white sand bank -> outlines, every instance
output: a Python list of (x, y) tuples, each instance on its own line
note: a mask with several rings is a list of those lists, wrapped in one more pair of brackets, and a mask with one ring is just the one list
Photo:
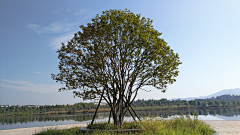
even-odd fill
[(39, 132), (49, 129), (67, 129), (75, 127), (83, 127), (88, 125), (86, 124), (70, 124), (66, 125), (62, 125), (48, 126), (38, 127), (22, 128), (14, 129), (0, 130), (0, 135), (32, 135)]

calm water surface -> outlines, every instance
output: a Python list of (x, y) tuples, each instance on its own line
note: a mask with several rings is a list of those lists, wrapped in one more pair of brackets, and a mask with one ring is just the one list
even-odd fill
[[(57, 125), (76, 124), (85, 123), (90, 123), (93, 116), (93, 113), (88, 114), (76, 113), (78, 114), (66, 115), (68, 114), (60, 115), (43, 115), (21, 116), (16, 116), (0, 117), (0, 130), (9, 129), (19, 128), (36, 127), (46, 126)], [(160, 111), (137, 111), (138, 116), (142, 118), (151, 115), (164, 118), (169, 118), (178, 116), (182, 114), (185, 115), (192, 115), (195, 113), (199, 114), (198, 115), (198, 119), (203, 120), (225, 120), (236, 121), (240, 121), (240, 108), (232, 108), (228, 109), (224, 109), (196, 110), (196, 112), (191, 110), (186, 110), (164, 111), (158, 110)], [(109, 113), (98, 113), (97, 118), (95, 121), (99, 122), (100, 121), (105, 121), (108, 119)], [(132, 119), (129, 114), (127, 114), (125, 120), (130, 121), (128, 120), (132, 120)]]

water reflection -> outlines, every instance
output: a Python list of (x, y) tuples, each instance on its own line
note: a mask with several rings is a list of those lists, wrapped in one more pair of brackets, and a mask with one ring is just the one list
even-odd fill
[[(239, 116), (240, 114), (240, 108), (226, 108), (222, 109), (210, 109), (194, 110), (178, 110), (164, 111), (158, 110), (160, 111), (138, 111), (137, 114), (142, 118), (151, 115), (156, 116), (160, 116), (164, 118), (168, 118), (169, 116), (180, 115), (195, 115), (193, 114), (201, 115), (210, 116), (208, 115), (217, 116), (223, 116), (228, 117)], [(130, 116), (129, 114), (126, 116)]]
[[(14, 116), (0, 117), (1, 127), (0, 125), (0, 130), (5, 129), (18, 128), (22, 128), (22, 126), (16, 126), (19, 125), (24, 125), (25, 123), (25, 127), (42, 126), (51, 125), (72, 124), (90, 121), (93, 117), (93, 113), (89, 114), (85, 114), (79, 113), (78, 114), (66, 115), (60, 114), (62, 115), (40, 115), (20, 116)], [(137, 111), (138, 116), (141, 118), (146, 117), (150, 115), (155, 116), (159, 116), (165, 118), (167, 118), (171, 116), (180, 115), (192, 115), (196, 114), (200, 116), (201, 119), (204, 116), (209, 116), (217, 118), (219, 118), (222, 120), (240, 120), (240, 108), (226, 108), (224, 109), (213, 109), (193, 110), (181, 110), (161, 111), (162, 110), (154, 111)], [(109, 113), (98, 113), (97, 118), (96, 116), (97, 121), (107, 120), (109, 115)], [(126, 114), (126, 118), (131, 118), (130, 114)], [(67, 124), (66, 121), (70, 121)], [(209, 119), (212, 120), (216, 120), (214, 119)], [(34, 124), (34, 123), (38, 123), (38, 124)]]
[[(74, 120), (78, 122), (80, 122), (90, 120), (92, 119), (93, 114), (84, 114), (78, 113), (80, 114), (66, 115), (39, 115), (21, 116), (14, 116), (0, 117), (0, 120), (2, 125), (8, 124), (12, 125), (10, 124), (22, 123), (20, 124), (31, 122), (37, 121), (42, 122), (52, 121), (56, 122), (70, 120)], [(97, 116), (98, 120), (99, 118), (108, 117), (108, 113), (99, 113)]]

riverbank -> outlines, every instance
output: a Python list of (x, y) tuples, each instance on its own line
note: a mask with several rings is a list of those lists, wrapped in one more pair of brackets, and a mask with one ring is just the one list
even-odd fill
[[(162, 111), (179, 110), (190, 110), (207, 109), (219, 109), (236, 108), (240, 108), (240, 106), (229, 106), (213, 107), (207, 107), (197, 106), (199, 107), (193, 106), (175, 106), (148, 106), (146, 107), (134, 107), (132, 108), (136, 111)], [(5, 114), (7, 115), (0, 114), (0, 117), (9, 116), (21, 116), (38, 115), (55, 114), (66, 114), (83, 113), (94, 113), (95, 111), (95, 109), (92, 109), (88, 110), (84, 110), (68, 111), (53, 111), (41, 113), (24, 114), (17, 114), (11, 115), (13, 114)], [(98, 109), (98, 112), (108, 112), (111, 110), (109, 109)]]
[[(22, 128), (16, 129), (0, 130), (0, 134), (3, 135), (32, 135), (39, 132), (49, 129), (67, 129), (75, 127), (84, 127), (88, 125), (86, 124), (67, 124), (69, 125), (64, 125), (48, 126), (40, 127)], [(210, 125), (210, 127), (222, 135), (231, 135), (240, 134), (240, 121), (203, 121)]]
[(76, 124), (60, 125), (50, 126), (36, 127), (26, 128), (10, 129), (4, 130), (0, 130), (0, 134), (3, 135), (32, 135), (38, 133), (42, 131), (46, 131), (48, 129), (55, 129), (59, 130), (64, 129), (68, 129), (76, 127), (85, 127), (87, 126), (86, 122), (85, 124)]
[[(48, 129), (57, 129), (59, 130), (64, 129), (68, 129), (76, 127), (84, 127), (88, 125), (86, 124), (70, 124), (66, 125), (62, 125), (50, 126), (38, 127), (24, 128), (12, 129), (4, 130), (0, 130), (0, 134), (3, 135), (32, 135), (39, 132), (44, 131)], [(240, 121), (203, 121), (210, 125), (210, 127), (222, 135), (231, 135), (240, 134), (240, 128), (239, 130), (240, 125)]]
[[(95, 111), (95, 109), (90, 109), (92, 110), (83, 110), (69, 111), (59, 111), (57, 112), (53, 111), (41, 113), (35, 113), (21, 114), (14, 114), (14, 115), (12, 114), (0, 115), (0, 117), (9, 116), (22, 116), (37, 115), (41, 115), (56, 114), (67, 114), (82, 113), (94, 113)], [(111, 110), (109, 109), (99, 109), (98, 112), (108, 112)]]
[(235, 135), (240, 134), (240, 121), (203, 121), (210, 125), (210, 127), (216, 131), (221, 135)]

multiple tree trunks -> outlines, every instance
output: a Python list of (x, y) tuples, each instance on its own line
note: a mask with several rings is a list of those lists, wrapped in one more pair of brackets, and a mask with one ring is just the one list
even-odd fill
[(95, 129), (97, 130), (93, 129), (88, 129), (85, 127), (80, 128), (78, 129), (84, 133), (84, 134), (87, 133), (100, 132), (104, 132), (109, 131), (107, 132), (121, 133), (131, 133), (142, 132), (142, 129), (125, 129), (111, 130), (99, 130)]

